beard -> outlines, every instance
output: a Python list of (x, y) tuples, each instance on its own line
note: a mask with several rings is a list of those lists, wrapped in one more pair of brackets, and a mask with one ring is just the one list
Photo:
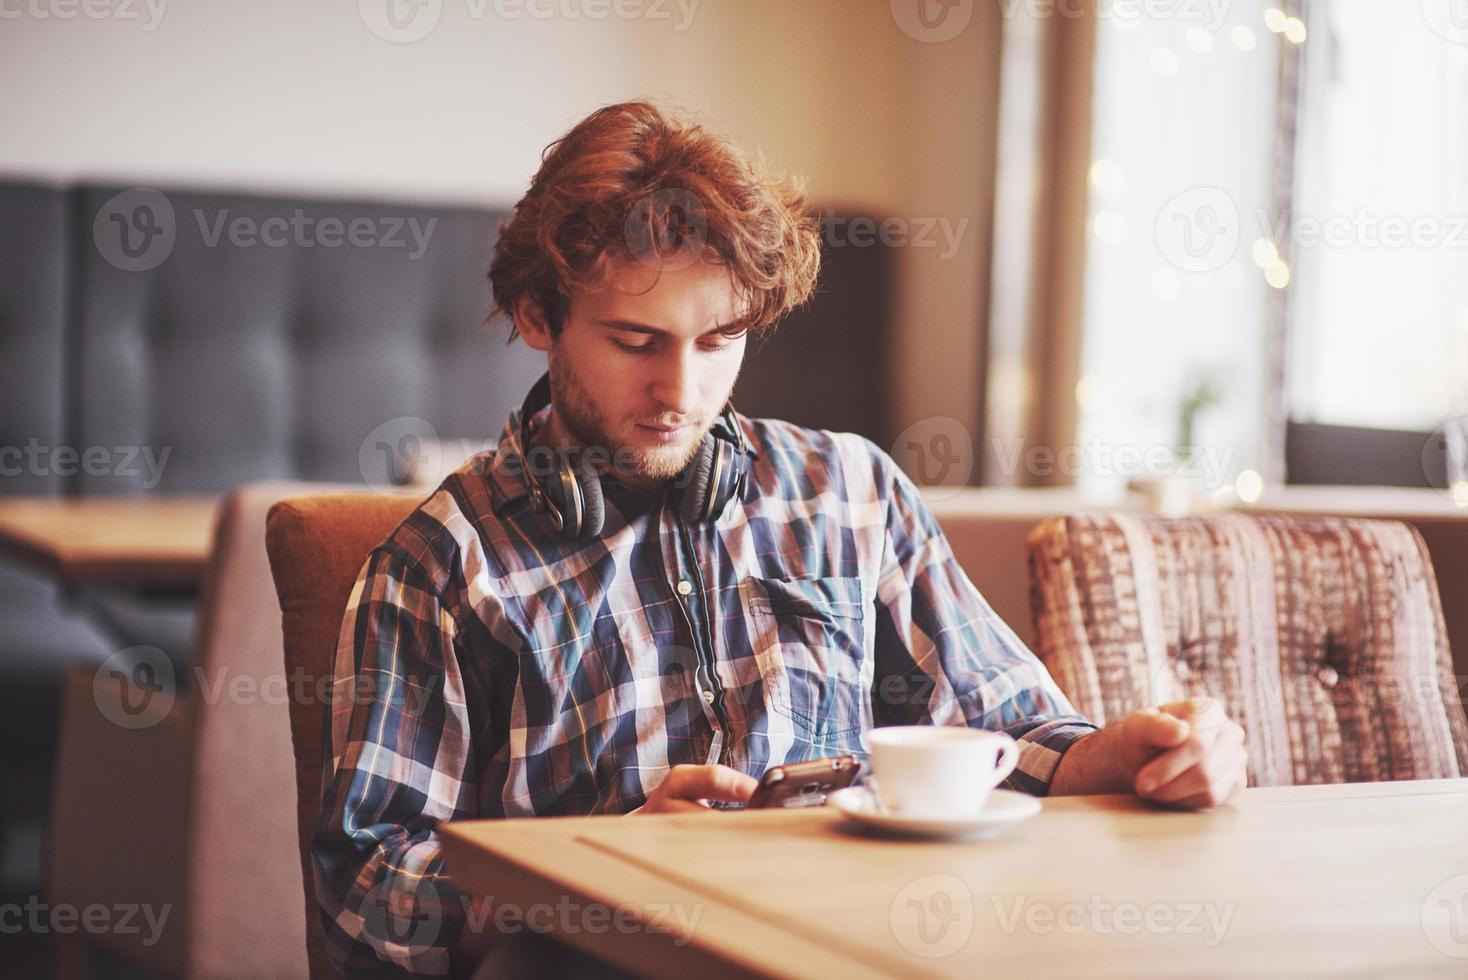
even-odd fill
[[(565, 432), (584, 448), (598, 448), (607, 454), (611, 475), (634, 487), (661, 482), (677, 477), (695, 456), (715, 419), (676, 419), (653, 417), (615, 422), (598, 406), (589, 388), (561, 357), (552, 356), (549, 366), (551, 397), (556, 416)], [(678, 443), (643, 445), (637, 441), (647, 433), (635, 427), (639, 424), (674, 424), (687, 422), (693, 432)]]

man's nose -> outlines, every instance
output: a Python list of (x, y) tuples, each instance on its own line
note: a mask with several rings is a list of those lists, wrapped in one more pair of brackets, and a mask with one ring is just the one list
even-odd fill
[(697, 375), (697, 367), (692, 350), (672, 349), (657, 367), (657, 374), (651, 392), (652, 396), (662, 410), (684, 419), (693, 414), (697, 409), (699, 387)]

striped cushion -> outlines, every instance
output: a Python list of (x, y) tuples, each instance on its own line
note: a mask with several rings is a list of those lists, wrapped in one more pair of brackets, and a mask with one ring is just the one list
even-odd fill
[(1451, 662), (1436, 581), (1422, 539), (1411, 526), (1395, 522), (1301, 515), (1230, 515), (1179, 519), (1099, 514), (1052, 519), (1035, 528), (1029, 539), (1032, 608), (1035, 613), (1037, 652), (1075, 705), (1099, 724), (1115, 721), (1137, 708), (1206, 693), (1220, 698), (1247, 732), (1251, 786), (1468, 776), (1468, 728)]

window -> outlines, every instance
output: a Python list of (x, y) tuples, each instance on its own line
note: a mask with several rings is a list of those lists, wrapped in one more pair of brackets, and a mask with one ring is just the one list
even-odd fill
[(1468, 414), (1468, 3), (1463, 0), (1327, 0), (1308, 7), (1310, 38), (1303, 64), (1293, 209), (1276, 223), (1275, 239), (1287, 236), (1295, 276), (1289, 316), (1289, 412), (1296, 421), (1429, 431), (1450, 417)]

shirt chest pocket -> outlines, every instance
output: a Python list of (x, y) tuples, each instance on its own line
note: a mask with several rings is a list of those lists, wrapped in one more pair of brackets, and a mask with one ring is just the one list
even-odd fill
[(869, 696), (872, 666), (867, 635), (870, 617), (860, 577), (824, 577), (791, 579), (748, 578), (742, 585), (751, 631), (752, 646), (758, 661), (768, 706), (791, 722), (797, 739), (848, 751), (860, 751), (859, 734), (871, 724)]

